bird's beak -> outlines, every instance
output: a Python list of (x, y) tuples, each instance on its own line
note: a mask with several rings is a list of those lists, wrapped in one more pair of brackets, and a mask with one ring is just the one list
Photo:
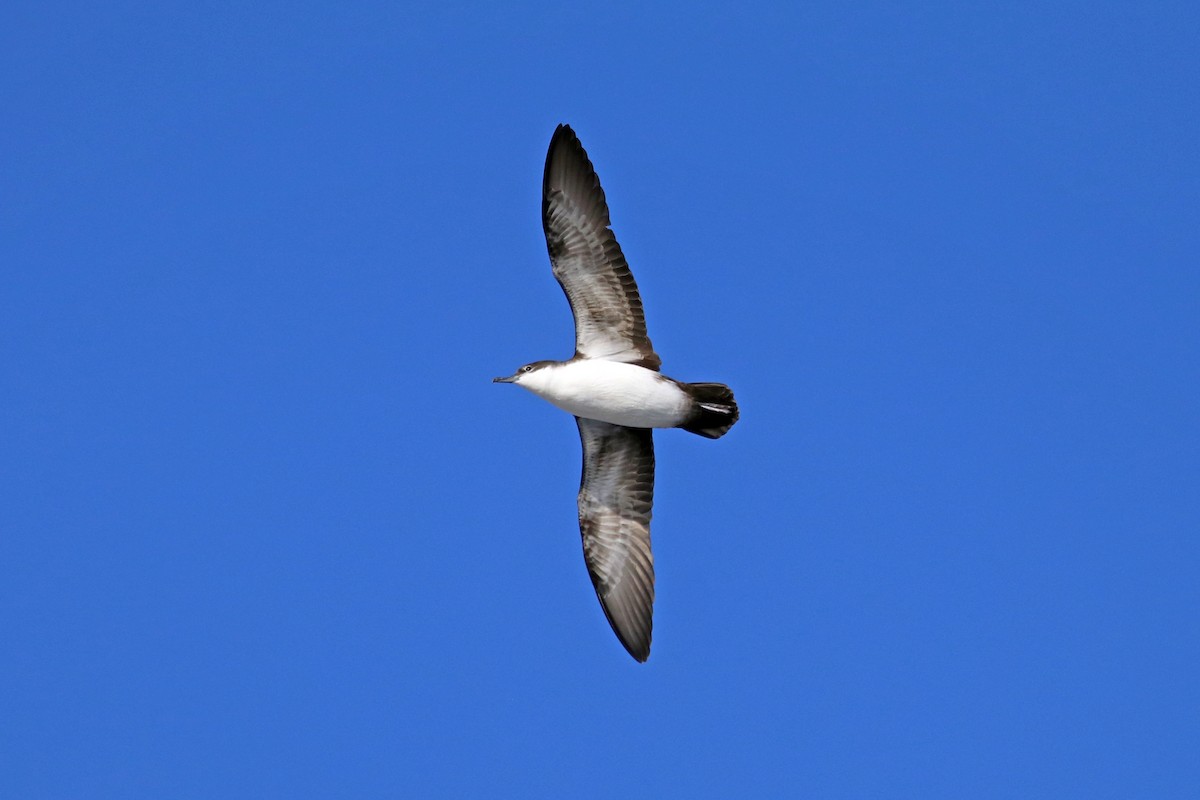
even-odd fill
[(493, 379), (493, 383), (512, 383), (516, 381), (516, 375), (506, 377), (497, 377)]

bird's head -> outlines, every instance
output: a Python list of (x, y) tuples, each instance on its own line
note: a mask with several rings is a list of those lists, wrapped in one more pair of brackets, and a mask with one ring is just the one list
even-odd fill
[(534, 388), (540, 385), (546, 376), (545, 369), (559, 363), (559, 362), (543, 360), (523, 365), (513, 375), (506, 377), (498, 377), (493, 379), (493, 383), (513, 383), (528, 388)]

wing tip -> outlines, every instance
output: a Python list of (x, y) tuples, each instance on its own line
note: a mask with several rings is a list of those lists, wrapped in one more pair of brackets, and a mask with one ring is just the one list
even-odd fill
[(613, 629), (616, 634), (619, 641), (633, 659), (639, 663), (645, 663), (648, 659), (650, 655), (651, 645), (651, 639), (649, 631), (643, 639), (639, 636), (636, 641), (623, 634), (614, 624)]
[(556, 128), (548, 146), (543, 178), (543, 204), (549, 199), (545, 196), (551, 191), (553, 181), (552, 174), (554, 170), (553, 165), (556, 159), (556, 153), (563, 148), (582, 154), (582, 159), (586, 164), (586, 170), (592, 175), (594, 182), (598, 184), (594, 169), (578, 137), (569, 124), (560, 123)]
[[(610, 609), (603, 595), (597, 590), (597, 596), (605, 616), (618, 640), (632, 658), (639, 663), (645, 663), (650, 655), (652, 639), (652, 612), (644, 620), (644, 630), (627, 630), (631, 626), (626, 622), (619, 622)], [(653, 603), (651, 598), (651, 609)]]
[(569, 139), (579, 139), (570, 125), (566, 123), (559, 123), (556, 128), (552, 137), (551, 142), (552, 145), (560, 139), (564, 138)]

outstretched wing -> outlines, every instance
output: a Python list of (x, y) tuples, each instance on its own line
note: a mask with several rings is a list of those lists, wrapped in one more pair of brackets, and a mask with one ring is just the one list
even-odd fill
[(629, 653), (639, 662), (644, 662), (650, 655), (654, 593), (654, 575), (649, 526), (652, 512), (654, 473), (652, 429), (632, 428), (576, 417), (583, 446), (583, 472), (578, 498), (579, 520), (586, 564), (601, 605), (614, 631)]
[(642, 304), (634, 279), (610, 226), (609, 212), (599, 180), (579, 140), (569, 126), (560, 125), (555, 132), (548, 150), (543, 183), (543, 225), (553, 272), (567, 296), (574, 316), (576, 332), (576, 355), (637, 364), (650, 369), (659, 370), (661, 361), (648, 338)]

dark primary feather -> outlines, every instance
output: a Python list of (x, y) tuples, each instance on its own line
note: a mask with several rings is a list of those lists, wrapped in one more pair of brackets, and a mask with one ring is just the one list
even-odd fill
[(575, 319), (577, 356), (606, 359), (637, 364), (656, 371), (662, 363), (648, 338), (642, 304), (634, 279), (610, 226), (609, 212), (599, 180), (579, 140), (569, 126), (561, 125), (556, 130), (548, 150), (543, 183), (543, 225), (553, 272), (567, 296)]
[(579, 521), (586, 564), (602, 607), (614, 631), (624, 646), (637, 661), (643, 662), (649, 657), (654, 595), (654, 576), (649, 527), (652, 513), (654, 474), (654, 456), (652, 430), (625, 427), (577, 417), (583, 449), (583, 471), (578, 499)]

